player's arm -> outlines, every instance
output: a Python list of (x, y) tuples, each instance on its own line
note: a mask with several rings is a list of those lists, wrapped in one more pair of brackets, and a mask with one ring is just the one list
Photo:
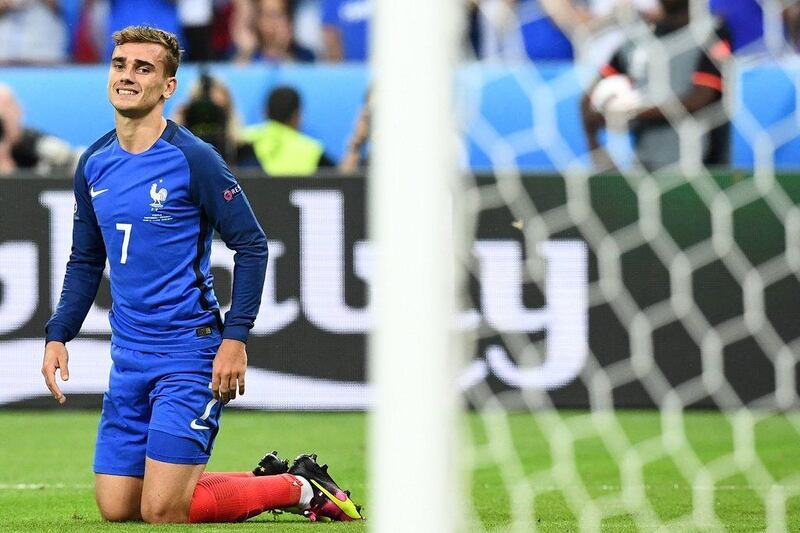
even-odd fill
[(66, 399), (57, 384), (55, 374), (58, 369), (62, 379), (66, 381), (69, 377), (68, 368), (68, 354), (65, 344), (77, 335), (97, 293), (106, 261), (106, 255), (101, 232), (94, 213), (84, 171), (87, 154), (83, 155), (77, 167), (74, 179), (75, 211), (73, 219), (73, 231), (72, 250), (67, 266), (61, 295), (55, 311), (46, 326), (46, 343), (42, 369), (46, 384), (56, 400), (63, 404)]
[[(727, 31), (723, 28), (718, 30), (716, 35), (708, 49), (702, 56), (692, 76), (692, 87), (680, 97), (680, 101), (687, 113), (692, 114), (717, 101), (722, 97), (723, 85), (722, 73), (718, 67), (731, 56), (731, 40)], [(642, 111), (636, 116), (636, 120), (647, 122), (660, 122), (668, 119), (659, 107), (652, 107)]]
[(598, 83), (595, 81), (581, 99), (581, 116), (588, 147), (592, 151), (597, 150), (600, 146), (598, 135), (601, 128), (605, 125), (605, 121), (603, 115), (592, 106), (590, 96)]
[(595, 89), (599, 81), (610, 76), (621, 74), (626, 75), (625, 64), (619, 51), (613, 56), (609, 62), (600, 69), (599, 76), (584, 94), (581, 103), (581, 116), (584, 128), (587, 144), (599, 168), (608, 165), (607, 156), (600, 150), (602, 147), (599, 141), (599, 132), (605, 125), (605, 118), (602, 113), (593, 106), (591, 102), (591, 96)]
[(231, 308), (225, 317), (222, 343), (215, 359), (212, 374), (212, 389), (216, 397), (226, 401), (244, 392), (244, 377), (247, 362), (245, 347), (250, 330), (254, 324), (260, 305), (268, 257), (267, 239), (252, 210), (244, 192), (220, 156), (212, 150), (198, 151), (190, 155), (192, 170), (192, 189), (195, 200), (228, 248), (235, 251)]

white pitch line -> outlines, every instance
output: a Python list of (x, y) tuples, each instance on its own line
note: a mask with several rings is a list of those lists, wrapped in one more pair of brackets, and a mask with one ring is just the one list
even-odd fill
[(35, 490), (58, 489), (68, 489), (75, 490), (90, 489), (95, 486), (92, 484), (71, 484), (57, 483), (53, 484), (49, 483), (32, 483), (6, 484), (0, 483), (0, 490)]

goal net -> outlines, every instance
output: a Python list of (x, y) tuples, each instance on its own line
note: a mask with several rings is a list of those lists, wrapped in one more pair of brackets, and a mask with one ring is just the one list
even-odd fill
[[(474, 237), (465, 263), (469, 274), (467, 302), (458, 319), (474, 354), (458, 377), (467, 408), (463, 440), (467, 530), (555, 531), (748, 530), (782, 531), (798, 526), (798, 455), (792, 450), (800, 434), (797, 379), (800, 287), (800, 177), (787, 170), (798, 131), (795, 109), (797, 62), (786, 56), (782, 2), (762, 1), (764, 37), (748, 48), (729, 54), (737, 36), (727, 37), (709, 14), (707, 1), (690, 2), (691, 22), (650, 23), (660, 2), (595, 2), (574, 11), (546, 6), (579, 2), (476, 1), (482, 62), (463, 64), (457, 75), (457, 110), (464, 141), (462, 155), (471, 168), (483, 168), (468, 179), (462, 202), (468, 221), (464, 233)], [(571, 65), (547, 61), (559, 45), (526, 34), (549, 35), (553, 19), (565, 27), (575, 60)], [(600, 148), (590, 150), (583, 121), (604, 117), (596, 132)]]

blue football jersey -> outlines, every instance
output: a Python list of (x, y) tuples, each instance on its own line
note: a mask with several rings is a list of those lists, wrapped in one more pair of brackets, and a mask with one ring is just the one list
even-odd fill
[[(113, 305), (109, 314), (113, 343), (127, 348), (155, 352), (187, 351), (211, 346), (226, 338), (245, 341), (259, 308), (267, 261), (267, 241), (242, 189), (217, 152), (184, 128), (168, 120), (166, 130), (151, 148), (136, 155), (123, 150), (114, 131), (107, 133), (84, 153), (74, 176), (75, 206), (72, 250), (59, 303), (47, 326), (47, 340), (69, 341), (76, 336), (95, 297), (107, 257), (109, 265)], [(222, 322), (212, 284), (210, 249), (214, 229), (235, 253), (234, 281), (231, 308)]]

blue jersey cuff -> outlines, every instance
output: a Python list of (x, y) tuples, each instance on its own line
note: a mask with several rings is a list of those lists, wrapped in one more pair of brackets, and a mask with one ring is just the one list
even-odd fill
[(46, 343), (52, 341), (56, 341), (66, 343), (70, 336), (68, 328), (64, 326), (57, 323), (47, 324), (46, 331)]
[(250, 327), (243, 325), (234, 325), (228, 326), (227, 324), (224, 328), (222, 336), (223, 339), (228, 339), (237, 340), (247, 344)]

